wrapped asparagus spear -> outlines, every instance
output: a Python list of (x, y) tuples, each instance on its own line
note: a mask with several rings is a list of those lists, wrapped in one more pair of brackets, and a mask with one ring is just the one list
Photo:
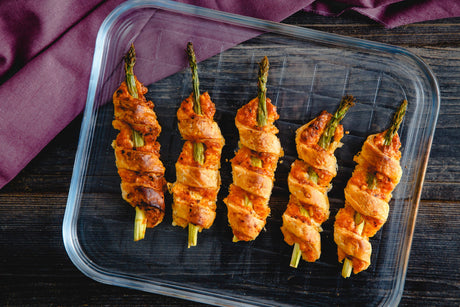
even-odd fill
[(125, 79), (113, 95), (115, 119), (112, 124), (114, 128), (120, 131), (112, 145), (115, 151), (116, 163), (121, 180), (122, 196), (131, 206), (135, 207), (134, 240), (137, 241), (144, 238), (147, 227), (154, 227), (161, 222), (164, 216), (164, 192), (165, 184), (164, 173), (165, 169), (160, 159), (160, 145), (156, 140), (162, 129), (157, 121), (153, 102), (146, 99), (147, 88), (138, 81), (133, 71), (136, 60), (136, 56), (133, 44), (125, 57)]
[(177, 112), (178, 126), (182, 137), (186, 140), (176, 165), (176, 182), (169, 187), (173, 197), (173, 225), (188, 227), (188, 247), (197, 245), (197, 234), (202, 230), (211, 227), (216, 215), (216, 201), (221, 182), (219, 173), (221, 152), (225, 141), (217, 124), (213, 119), (216, 110), (215, 106), (207, 92), (200, 94), (198, 73), (195, 54), (192, 43), (188, 43), (187, 52), (192, 74), (193, 90), (189, 97), (184, 100)]
[(228, 219), (234, 235), (233, 241), (250, 241), (256, 238), (265, 225), (266, 219), (270, 212), (269, 203), (274, 181), (274, 173), (276, 169), (279, 157), (283, 154), (280, 142), (276, 135), (279, 131), (273, 124), (275, 120), (279, 118), (275, 107), (266, 96), (266, 87), (269, 65), (268, 58), (264, 57), (259, 65), (258, 90), (258, 96), (242, 107), (237, 112), (235, 123), (239, 131), (240, 141), (240, 147), (231, 161), (232, 167), (233, 182), (229, 188), (229, 195), (224, 200), (228, 210)]
[(387, 219), (389, 211), (389, 202), (392, 197), (392, 192), (401, 179), (402, 171), (400, 164), (401, 153), (399, 149), (401, 145), (398, 133), (397, 133), (405, 114), (408, 101), (404, 100), (396, 112), (389, 128), (383, 132), (371, 135), (365, 141), (360, 152), (353, 158), (357, 165), (345, 189), (345, 207), (338, 211), (334, 227), (334, 239), (338, 247), (338, 262), (344, 261), (342, 275), (345, 279), (350, 276), (352, 271), (356, 274), (368, 268), (372, 250), (369, 240), (383, 225)]
[(318, 117), (296, 130), (296, 141), (299, 158), (291, 166), (291, 170), (288, 179), (288, 184), (291, 194), (287, 208), (282, 217), (283, 223), (281, 228), (286, 242), (294, 247), (290, 263), (291, 267), (297, 267), (301, 256), (305, 261), (314, 262), (319, 258), (321, 253), (321, 240), (320, 236), (321, 224), (329, 218), (329, 204), (327, 192), (330, 188), (330, 182), (336, 176), (337, 164), (334, 152), (339, 146), (344, 133), (343, 126), (339, 124), (349, 109), (354, 103), (354, 99), (351, 95), (343, 97), (337, 110), (333, 115), (324, 110)]

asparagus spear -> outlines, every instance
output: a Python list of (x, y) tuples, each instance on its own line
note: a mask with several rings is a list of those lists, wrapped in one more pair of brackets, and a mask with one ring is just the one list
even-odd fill
[(408, 104), (407, 100), (403, 100), (403, 101), (394, 115), (392, 122), (385, 135), (385, 140), (383, 144), (387, 146), (390, 145), (394, 136), (397, 132), (405, 115), (406, 110), (407, 108), (407, 104)]
[(299, 243), (296, 242), (294, 245), (294, 246), (291, 258), (290, 265), (291, 267), (296, 268), (297, 268), (300, 261), (302, 252), (301, 252)]
[[(328, 150), (338, 125), (341, 120), (343, 119), (350, 107), (354, 106), (354, 100), (353, 96), (348, 95), (343, 97), (336, 111), (333, 115), (331, 119), (327, 124), (318, 142), (319, 146), (326, 150)], [(290, 266), (296, 268), (297, 268), (299, 261), (301, 257), (301, 252), (299, 244), (295, 242), (293, 252), (291, 258)], [(311, 168), (309, 168), (308, 172), (310, 180), (317, 183), (318, 178), (318, 174)], [(305, 215), (310, 216), (306, 210), (300, 210)], [(303, 207), (300, 208), (303, 209)]]
[[(269, 62), (267, 57), (265, 56), (259, 64), (258, 81), (258, 100), (257, 123), (259, 127), (264, 127), (267, 123), (267, 119), (266, 96), (266, 86), (269, 67)], [(263, 165), (262, 161), (259, 157), (251, 156), (251, 165), (258, 167), (262, 167)], [(245, 194), (245, 205), (252, 205), (252, 204), (248, 197)], [(232, 241), (235, 242), (239, 242), (238, 238), (234, 234)]]
[[(198, 76), (198, 72), (193, 44), (189, 42), (186, 50), (192, 74), (193, 92), (193, 109), (196, 114), (201, 115), (202, 113), (200, 99), (199, 80)], [(204, 153), (205, 151), (204, 144), (200, 142), (193, 142), (193, 157), (195, 161), (202, 165), (205, 159)], [(197, 237), (200, 227), (193, 224), (189, 222), (188, 236), (189, 234), (188, 243), (188, 247), (192, 246), (196, 246), (197, 242)]]
[(260, 158), (253, 156), (251, 156), (251, 164), (252, 166), (262, 168), (263, 164), (262, 160)]
[[(253, 207), (253, 203), (252, 202), (246, 194), (245, 193), (243, 201), (243, 205), (249, 207)], [(233, 241), (234, 243), (239, 241), (238, 237), (235, 234), (232, 239), (232, 243)]]
[[(202, 113), (200, 99), (199, 80), (195, 53), (193, 47), (193, 45), (190, 41), (187, 45), (186, 54), (187, 52), (190, 67), (192, 72), (193, 94), (193, 109), (196, 114), (201, 115)], [(193, 144), (193, 154), (194, 160), (201, 164), (205, 163), (204, 162), (204, 145), (198, 141)]]
[[(291, 257), (290, 266), (294, 268), (297, 268), (301, 258), (302, 253), (300, 248), (300, 244), (296, 242), (294, 245), (294, 246)], [(300, 213), (305, 216), (309, 217), (311, 216), (309, 212), (302, 206), (300, 206)]]
[(265, 126), (267, 123), (267, 119), (266, 96), (266, 90), (267, 92), (266, 86), (269, 67), (269, 62), (267, 57), (265, 56), (259, 64), (258, 83), (258, 111), (257, 118), (258, 126), (261, 127)]
[(133, 43), (125, 56), (125, 69), (126, 81), (128, 89), (129, 94), (134, 98), (138, 98), (138, 93), (137, 89), (134, 75), (133, 68), (136, 62), (136, 55), (134, 47)]
[(133, 129), (132, 128), (132, 132), (134, 147), (139, 148), (137, 147), (141, 147), (145, 145), (143, 136), (142, 135), (142, 134), (137, 131)]
[(347, 95), (342, 98), (338, 108), (331, 119), (327, 124), (325, 129), (318, 143), (323, 149), (327, 150), (335, 133), (335, 131), (339, 123), (344, 117), (350, 107), (354, 105), (354, 99), (352, 95)]
[(309, 179), (316, 184), (317, 184), (318, 180), (318, 175), (313, 168), (309, 167), (308, 172)]
[(204, 162), (204, 153), (205, 151), (204, 144), (200, 142), (196, 142), (194, 143), (193, 144), (193, 156), (194, 160), (198, 162), (201, 166)]
[(193, 89), (194, 99), (194, 105), (193, 105), (195, 113), (200, 115), (202, 114), (201, 110), (200, 97), (199, 82), (197, 66), (196, 62), (196, 58), (194, 50), (193, 45), (190, 41), (187, 45), (186, 54), (187, 52), (190, 68), (191, 68), (192, 76)]
[[(138, 93), (133, 68), (136, 62), (136, 55), (133, 43), (124, 58), (125, 62), (125, 78), (129, 94), (134, 98), (139, 98)], [(145, 236), (146, 227), (147, 223), (147, 219), (145, 211), (136, 206), (136, 212), (134, 226), (134, 241), (142, 240)], [(132, 129), (133, 142), (135, 147), (140, 147), (144, 146), (144, 140), (142, 135), (136, 130)]]
[[(403, 101), (395, 113), (391, 123), (385, 134), (384, 141), (384, 145), (387, 146), (391, 145), (393, 138), (399, 129), (407, 108), (408, 101), (403, 99)], [(356, 211), (354, 218), (356, 230), (359, 235), (361, 235), (365, 225), (365, 222), (361, 215)], [(345, 257), (344, 264), (342, 270), (342, 276), (347, 279), (351, 274), (353, 268), (351, 259)], [(377, 184), (377, 180), (374, 173), (369, 173), (367, 178), (368, 188), (372, 189), (376, 188)]]
[[(133, 68), (136, 62), (136, 55), (133, 43), (125, 56), (125, 77), (128, 90), (129, 94), (134, 98), (138, 98), (138, 94)], [(141, 134), (137, 130), (132, 129), (133, 140), (135, 147), (140, 147), (144, 146), (144, 140)]]
[(138, 241), (144, 238), (145, 236), (146, 229), (147, 223), (147, 218), (145, 214), (145, 211), (139, 208), (140, 207), (135, 207), (136, 215), (135, 214), (134, 234), (134, 241)]
[(200, 229), (200, 227), (191, 223), (189, 223), (188, 226), (188, 248), (190, 248), (192, 246), (196, 246), (197, 244), (197, 236)]
[[(358, 235), (361, 235), (364, 228), (365, 222), (360, 213), (359, 212), (355, 212), (354, 218), (355, 226), (356, 231)], [(342, 270), (342, 277), (347, 278), (351, 275), (351, 274), (353, 267), (351, 259), (347, 258), (345, 258), (344, 263)]]
[[(269, 65), (268, 58), (265, 56), (259, 64), (258, 81), (258, 105), (257, 122), (259, 127), (264, 127), (267, 123), (267, 119), (266, 96), (266, 87)], [(251, 159), (251, 165), (262, 168), (263, 164), (261, 159), (253, 156)]]

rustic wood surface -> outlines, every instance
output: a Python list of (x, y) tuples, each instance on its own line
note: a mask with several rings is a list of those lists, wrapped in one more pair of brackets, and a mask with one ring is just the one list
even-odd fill
[[(438, 78), (442, 97), (441, 107), (420, 203), (401, 306), (431, 306), (435, 305), (460, 306), (460, 209), (460, 158), (460, 18), (455, 18), (409, 25), (389, 30), (366, 18), (352, 14), (336, 18), (327, 18), (301, 12), (289, 18), (284, 22), (327, 32), (376, 41), (405, 47), (425, 60)], [(1, 248), (0, 283), (0, 305), (121, 305), (200, 306), (200, 304), (169, 297), (101, 284), (85, 276), (72, 264), (64, 248), (61, 229), (80, 128), (81, 119), (80, 115), (66, 128), (11, 182), (0, 191), (0, 244)]]

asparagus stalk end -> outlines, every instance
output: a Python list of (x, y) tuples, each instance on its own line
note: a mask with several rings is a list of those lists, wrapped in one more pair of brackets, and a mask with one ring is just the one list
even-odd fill
[(343, 278), (347, 278), (351, 276), (352, 268), (353, 270), (352, 261), (350, 259), (346, 258), (345, 258), (342, 270), (342, 276)]
[[(365, 221), (359, 212), (356, 212), (354, 216), (355, 228), (358, 234), (361, 235), (363, 231), (365, 225)], [(347, 258), (345, 258), (342, 270), (342, 277), (347, 278), (351, 276), (351, 274), (353, 267), (351, 259)]]
[(191, 223), (189, 223), (188, 226), (188, 248), (190, 248), (192, 246), (196, 246), (197, 244), (197, 238), (200, 227)]
[[(297, 268), (302, 255), (301, 249), (300, 248), (300, 244), (296, 242), (294, 245), (294, 247), (292, 253), (290, 265), (292, 267)], [(300, 204), (299, 209), (301, 214), (307, 217), (311, 217), (311, 216), (310, 212), (301, 205)]]
[(139, 207), (135, 207), (136, 215), (135, 214), (134, 233), (134, 241), (138, 241), (142, 239), (144, 239), (146, 230), (147, 222), (147, 218), (144, 210), (140, 209)]
[(292, 253), (290, 264), (291, 267), (296, 268), (297, 268), (302, 255), (301, 252), (299, 243), (295, 243), (294, 246)]

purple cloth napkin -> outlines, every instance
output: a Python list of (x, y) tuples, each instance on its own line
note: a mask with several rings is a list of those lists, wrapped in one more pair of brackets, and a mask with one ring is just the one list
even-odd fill
[[(13, 178), (67, 125), (83, 110), (86, 99), (93, 54), (97, 32), (103, 20), (123, 0), (111, 0), (107, 1), (95, 0), (80, 1), (76, 0), (44, 0), (40, 1), (13, 0), (0, 2), (0, 98), (0, 189)], [(296, 1), (285, 3), (275, 0), (205, 1), (184, 0), (180, 2), (187, 2), (210, 8), (269, 20), (280, 21), (309, 4), (312, 0)]]
[[(103, 20), (123, 0), (85, 0), (44, 0), (40, 1), (24, 0), (5, 0), (0, 2), (0, 172), (0, 189), (17, 175), (40, 151), (50, 141), (83, 110), (85, 104), (96, 35)], [(354, 10), (381, 22), (389, 27), (412, 22), (460, 15), (459, 4), (454, 0), (439, 1), (353, 0), (330, 1), (322, 0), (285, 1), (273, 0), (195, 0), (180, 0), (184, 2), (233, 13), (275, 21), (280, 21), (301, 9), (327, 15), (336, 15), (348, 10)]]
[(382, 24), (388, 28), (392, 28), (407, 24), (430, 20), (460, 16), (460, 0), (364, 0), (317, 0), (308, 5), (304, 10), (326, 16), (338, 16), (347, 11), (354, 11), (366, 16)]

